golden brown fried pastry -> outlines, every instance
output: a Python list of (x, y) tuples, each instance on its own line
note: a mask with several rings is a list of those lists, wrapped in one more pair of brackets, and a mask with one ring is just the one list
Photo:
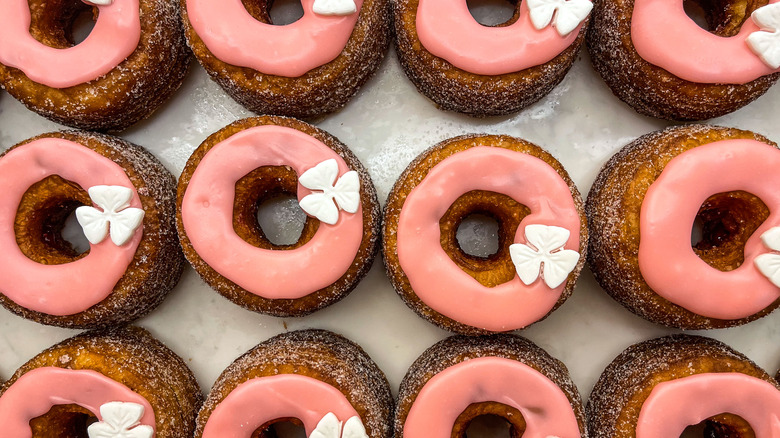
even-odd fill
[(577, 389), (569, 376), (566, 367), (533, 343), (519, 336), (502, 334), (477, 337), (455, 336), (441, 341), (424, 352), (411, 366), (401, 384), (394, 421), (395, 437), (416, 438), (427, 436), (450, 436), (460, 438), (465, 437), (473, 420), (490, 416), (498, 417), (507, 423), (510, 437), (519, 438), (528, 428), (537, 436), (588, 437), (583, 406)]
[[(385, 265), (392, 284), (407, 305), (424, 318), (445, 329), (465, 334), (508, 331), (524, 327), (544, 318), (570, 296), (585, 258), (588, 232), (582, 202), (577, 189), (559, 162), (544, 150), (526, 141), (508, 136), (468, 135), (445, 140), (418, 156), (397, 180), (389, 196), (385, 211), (383, 246)], [(458, 243), (456, 233), (462, 221), (474, 214), (487, 215), (498, 223), (498, 252), (486, 257), (467, 254)]]
[(193, 375), (180, 358), (144, 330), (136, 327), (127, 327), (119, 329), (86, 333), (66, 340), (46, 350), (22, 366), (0, 389), (0, 421), (7, 436), (31, 436), (43, 438), (68, 438), (85, 437), (110, 436), (119, 433), (161, 438), (188, 438), (193, 433), (196, 415), (202, 401), (202, 396)]
[[(179, 180), (178, 197), (178, 230), (186, 257), (204, 280), (226, 298), (248, 309), (277, 316), (301, 316), (331, 304), (346, 296), (366, 274), (378, 248), (380, 217), (377, 195), (367, 171), (349, 149), (330, 134), (303, 122), (283, 117), (258, 117), (235, 122), (207, 138), (190, 158)], [(277, 245), (268, 240), (257, 222), (257, 209), (264, 201), (280, 196), (295, 196), (308, 216), (298, 241), (290, 245)]]
[[(32, 110), (56, 122), (88, 130), (115, 131), (121, 130), (149, 116), (179, 88), (188, 68), (189, 56), (179, 18), (178, 4), (172, 0), (113, 0), (109, 2), (66, 0), (30, 0), (29, 2), (15, 1), (0, 19), (0, 84), (13, 96)], [(96, 23), (88, 37), (76, 45), (73, 34), (74, 22), (83, 14), (92, 14)]]
[(607, 438), (661, 436), (680, 436), (687, 427), (698, 425), (704, 429), (703, 436), (741, 438), (759, 437), (778, 432), (777, 415), (780, 408), (780, 386), (764, 371), (746, 357), (720, 342), (712, 339), (686, 335), (673, 335), (632, 345), (610, 363), (599, 379), (590, 396), (586, 411), (593, 438)]
[[(780, 244), (774, 236), (778, 232), (780, 199), (774, 189), (775, 168), (780, 165), (780, 153), (774, 143), (753, 132), (703, 125), (670, 128), (643, 136), (625, 147), (607, 162), (594, 183), (587, 201), (587, 211), (591, 234), (589, 264), (602, 287), (619, 302), (638, 315), (653, 322), (685, 329), (722, 328), (746, 323), (766, 315), (780, 305), (780, 289), (776, 275), (771, 268)], [(692, 239), (692, 229), (700, 230), (701, 237)]]
[(211, 438), (237, 435), (257, 437), (276, 437), (274, 430), (280, 423), (292, 423), (304, 428), (307, 436), (362, 436), (356, 432), (364, 431), (369, 438), (389, 438), (392, 434), (391, 420), (393, 400), (388, 383), (383, 373), (360, 347), (345, 338), (325, 330), (303, 330), (279, 335), (260, 344), (234, 361), (218, 378), (198, 416), (195, 437), (200, 438)]
[[(145, 315), (157, 306), (179, 280), (184, 264), (175, 229), (175, 180), (159, 161), (142, 148), (115, 137), (78, 131), (66, 131), (46, 134), (27, 140), (7, 150), (0, 158), (0, 245), (5, 258), (0, 268), (0, 302), (12, 312), (41, 323), (74, 328), (106, 327), (128, 322)], [(85, 253), (79, 253), (62, 235), (66, 220), (73, 213), (91, 245)]]
[(180, 0), (183, 20), (189, 45), (203, 68), (231, 97), (250, 110), (260, 114), (272, 114), (303, 118), (310, 118), (330, 113), (342, 108), (378, 68), (389, 44), (391, 32), (390, 19), (390, 0), (348, 0), (330, 3), (336, 10), (313, 0), (303, 0), (303, 16), (292, 24), (274, 25), (269, 14), (273, 1), (214, 2), (206, 0)]

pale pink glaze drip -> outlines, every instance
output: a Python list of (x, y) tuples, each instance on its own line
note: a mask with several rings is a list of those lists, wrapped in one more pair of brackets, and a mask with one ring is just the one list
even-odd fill
[[(631, 38), (638, 54), (648, 62), (659, 67), (684, 80), (699, 83), (720, 83), (743, 84), (780, 70), (774, 70), (763, 62), (750, 48), (746, 41), (747, 36), (760, 29), (751, 18), (747, 19), (737, 35), (728, 38), (717, 36), (703, 29), (687, 16), (683, 7), (683, 0), (635, 0), (632, 17), (631, 30)], [(770, 5), (780, 0), (769, 0)]]
[(75, 404), (89, 410), (101, 421), (100, 406), (110, 402), (129, 402), (142, 405), (145, 410), (140, 424), (156, 428), (154, 411), (149, 402), (123, 384), (93, 370), (72, 370), (54, 367), (35, 368), (24, 374), (9, 387), (0, 398), (0, 420), (4, 436), (19, 438), (31, 438), (32, 434), (29, 423), (32, 419), (45, 414), (55, 405)]
[(519, 19), (511, 25), (503, 27), (489, 27), (482, 25), (475, 20), (469, 11), (466, 0), (420, 0), (417, 12), (416, 23), (418, 38), (425, 49), (460, 69), (471, 73), (483, 75), (498, 75), (516, 72), (549, 62), (573, 43), (579, 33), (581, 26), (562, 38), (551, 24), (539, 31), (532, 24), (526, 2), (521, 2), (521, 10)]
[(740, 373), (706, 373), (689, 376), (674, 380), (662, 382), (655, 386), (641, 408), (636, 431), (637, 438), (660, 438), (679, 437), (688, 426), (697, 424), (712, 416), (727, 413), (738, 415), (748, 422), (758, 438), (780, 438), (780, 391), (769, 382)]
[(542, 318), (555, 306), (567, 282), (552, 290), (540, 279), (526, 287), (517, 275), (510, 281), (492, 288), (485, 287), (457, 266), (441, 247), (439, 221), (458, 197), (470, 191), (485, 190), (505, 194), (532, 210), (521, 222), (514, 236), (514, 243), (527, 243), (524, 236), (525, 226), (529, 224), (553, 225), (568, 229), (571, 234), (564, 248), (578, 251), (579, 247), (580, 220), (571, 193), (566, 183), (555, 170), (543, 161), (533, 156), (500, 148), (480, 146), (457, 153), (434, 166), (422, 182), (409, 193), (399, 216), (397, 240), (399, 262), (416, 295), (435, 311), (464, 324), (493, 331), (506, 331), (524, 327)]
[(0, 8), (3, 12), (0, 16), (0, 63), (19, 69), (32, 80), (47, 86), (57, 88), (67, 88), (88, 82), (106, 74), (115, 68), (130, 55), (134, 52), (140, 40), (141, 29), (139, 0), (115, 0), (109, 5), (99, 7), (99, 16), (91, 33), (83, 42), (66, 49), (56, 49), (40, 43), (31, 36), (29, 30), (31, 21), (28, 0), (0, 0)]
[(343, 394), (336, 388), (319, 380), (306, 376), (291, 374), (279, 375), (255, 378), (241, 384), (232, 391), (228, 395), (213, 411), (204, 427), (203, 438), (248, 438), (257, 428), (273, 420), (284, 418), (298, 418), (303, 424), (308, 437), (323, 417), (332, 411), (340, 421), (344, 421), (358, 414)]
[[(660, 296), (695, 313), (706, 317), (729, 320), (748, 317), (767, 307), (780, 297), (780, 289), (772, 284), (756, 267), (754, 261), (757, 256), (771, 251), (760, 241), (760, 236), (770, 228), (780, 225), (780, 172), (780, 150), (755, 140), (724, 140), (697, 147), (682, 153), (670, 161), (648, 190), (641, 208), (640, 225), (639, 268), (647, 284)], [(708, 265), (696, 255), (691, 246), (691, 232), (696, 215), (703, 202), (711, 195), (738, 190), (746, 191), (757, 196), (769, 207), (770, 215), (746, 242), (744, 263), (736, 269), (728, 272), (720, 271)]]
[(191, 25), (208, 49), (221, 61), (237, 66), (251, 68), (265, 74), (289, 77), (298, 77), (337, 58), (346, 46), (358, 18), (363, 0), (355, 0), (357, 12), (346, 16), (330, 16), (315, 14), (312, 9), (314, 0), (302, 0), (303, 16), (297, 21), (288, 25), (278, 26), (260, 22), (250, 15), (240, 0), (187, 0), (187, 11)]
[[(193, 174), (182, 201), (182, 221), (190, 242), (201, 258), (220, 274), (250, 292), (269, 299), (296, 299), (326, 287), (338, 280), (350, 267), (360, 247), (363, 234), (362, 205), (354, 215), (340, 210), (338, 222), (333, 226), (321, 222), (313, 238), (301, 247), (291, 250), (267, 250), (250, 245), (236, 234), (232, 221), (236, 182), (255, 169), (264, 166), (289, 166), (299, 175), (323, 161), (335, 158), (339, 167), (339, 177), (350, 170), (340, 156), (317, 139), (291, 128), (267, 125), (244, 130), (219, 143), (207, 152)], [(313, 192), (298, 184), (298, 200)]]
[(130, 180), (121, 167), (109, 159), (79, 144), (61, 138), (42, 138), (13, 149), (0, 159), (0, 221), (0, 251), (3, 255), (3, 261), (0, 265), (0, 292), (22, 307), (47, 314), (62, 316), (81, 312), (105, 299), (112, 291), (131, 263), (142, 236), (142, 226), (137, 230), (131, 240), (121, 247), (116, 246), (109, 238), (98, 244), (90, 244), (89, 254), (74, 262), (57, 265), (40, 264), (26, 257), (19, 248), (15, 237), (14, 222), (21, 199), (29, 187), (49, 176), (55, 175), (76, 183), (85, 190), (95, 185), (116, 185), (133, 189), (133, 196), (130, 202), (131, 207), (142, 208), (141, 202)]
[(404, 436), (408, 438), (450, 438), (455, 420), (471, 403), (498, 402), (519, 410), (528, 424), (522, 438), (546, 438), (553, 436), (560, 438), (580, 438), (580, 433), (576, 417), (567, 396), (557, 385), (544, 375), (523, 363), (499, 357), (482, 357), (468, 360), (447, 368), (430, 379), (421, 389), (410, 410), (404, 425)]

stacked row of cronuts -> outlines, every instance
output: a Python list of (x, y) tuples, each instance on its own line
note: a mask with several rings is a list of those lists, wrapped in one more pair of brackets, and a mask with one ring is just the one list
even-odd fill
[[(9, 436), (171, 437), (276, 436), (276, 423), (300, 423), (309, 436), (465, 436), (472, 419), (494, 414), (507, 420), (512, 437), (679, 436), (688, 425), (702, 421), (709, 436), (776, 436), (780, 396), (777, 382), (745, 357), (713, 339), (676, 335), (631, 346), (607, 368), (585, 410), (564, 366), (527, 340), (500, 332), (523, 328), (547, 316), (570, 295), (586, 258), (606, 290), (633, 311), (655, 322), (682, 328), (728, 327), (764, 316), (780, 305), (776, 256), (780, 248), (774, 194), (747, 181), (758, 172), (768, 180), (780, 156), (775, 144), (751, 132), (706, 126), (675, 128), (645, 136), (623, 149), (603, 169), (585, 205), (562, 166), (545, 151), (525, 141), (505, 136), (464, 136), (442, 142), (419, 156), (397, 181), (386, 206), (382, 233), (380, 207), (368, 173), (347, 147), (328, 134), (298, 120), (271, 116), (238, 121), (212, 135), (193, 153), (178, 183), (151, 154), (118, 138), (79, 131), (46, 134), (15, 145), (0, 157), (0, 242), (10, 255), (0, 269), (0, 299), (10, 311), (46, 324), (103, 329), (68, 339), (33, 358), (2, 386), (0, 422)], [(378, 67), (390, 35), (390, 1), (370, 0), (324, 5), (304, 0), (304, 17), (295, 24), (299, 38), (279, 37), (265, 6), (235, 2), (136, 0), (55, 4), (31, 0), (0, 17), (0, 75), (3, 87), (29, 107), (58, 122), (93, 130), (121, 130), (147, 116), (180, 86), (188, 61), (184, 38), (205, 69), (234, 98), (255, 112), (310, 117), (340, 109)], [(181, 360), (140, 328), (115, 328), (151, 311), (177, 283), (186, 258), (210, 286), (243, 307), (274, 315), (304, 315), (345, 297), (366, 273), (381, 243), (390, 280), (407, 304), (432, 323), (462, 334), (434, 345), (413, 364), (402, 384), (395, 411), (385, 376), (357, 345), (325, 331), (292, 332), (266, 341), (235, 361), (218, 380), (202, 408), (199, 388)], [(475, 115), (506, 114), (538, 100), (563, 78), (586, 35), (590, 3), (571, 0), (555, 6), (520, 2), (512, 19), (495, 29), (476, 25), (463, 2), (442, 20), (436, 0), (395, 2), (395, 27), (401, 64), (416, 87), (443, 108)], [(644, 8), (646, 17), (659, 17), (642, 2), (623, 6), (597, 2), (589, 40), (594, 62), (615, 93), (642, 113), (672, 119), (702, 119), (732, 111), (762, 94), (778, 78), (773, 52), (750, 36), (772, 30), (774, 5), (755, 4), (745, 11), (710, 14), (717, 36), (736, 35), (738, 48), (692, 44), (681, 59), (667, 56), (669, 46), (698, 31), (686, 23), (674, 32), (643, 16), (630, 31), (622, 17)], [(257, 204), (278, 194), (293, 194), (308, 215), (301, 238), (291, 246), (271, 243), (256, 222)], [(487, 258), (467, 254), (454, 235), (463, 218), (484, 213), (500, 223), (499, 252)], [(73, 17), (90, 8), (99, 15), (93, 33), (64, 57)], [(60, 236), (66, 217), (74, 211), (92, 246), (81, 255)], [(718, 180), (696, 186), (690, 196), (679, 196), (701, 161)], [(683, 220), (671, 222), (656, 200), (675, 201)], [(696, 218), (702, 223), (702, 239), (691, 249), (690, 228)], [(713, 68), (712, 50), (735, 56), (720, 62), (737, 70)], [(700, 304), (700, 295), (712, 293), (725, 305)], [(644, 43), (661, 37), (661, 55)], [(522, 44), (532, 34), (544, 44)], [(647, 88), (660, 77), (661, 90)]]

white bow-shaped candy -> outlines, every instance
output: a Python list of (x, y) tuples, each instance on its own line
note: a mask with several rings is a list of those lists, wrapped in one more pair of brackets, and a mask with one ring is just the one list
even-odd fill
[[(758, 256), (753, 260), (758, 270), (764, 275), (776, 286), (780, 287), (780, 254), (774, 253), (766, 253)], [(780, 251), (780, 227), (772, 227), (761, 235), (761, 239), (766, 247), (774, 251)]]
[(769, 66), (774, 69), (780, 68), (780, 3), (774, 3), (757, 9), (752, 13), (751, 18), (762, 30), (751, 33), (747, 38), (747, 43), (753, 52), (765, 63)]
[(104, 211), (88, 206), (78, 207), (75, 212), (77, 219), (90, 243), (95, 244), (102, 242), (109, 233), (114, 244), (121, 246), (131, 239), (135, 231), (140, 225), (144, 216), (144, 210), (137, 208), (129, 208), (129, 202), (133, 194), (132, 190), (126, 187), (118, 186), (107, 186), (102, 185), (89, 188), (88, 193), (93, 203), (100, 207)]
[(120, 402), (110, 402), (100, 406), (100, 413), (103, 421), (91, 424), (87, 430), (89, 438), (152, 438), (154, 431), (151, 426), (139, 424), (144, 412), (144, 408), (141, 404)]
[(321, 15), (349, 15), (355, 13), (357, 10), (357, 6), (353, 0), (315, 0), (312, 7), (314, 13)]
[(355, 416), (351, 417), (345, 422), (340, 422), (334, 413), (328, 413), (321, 419), (316, 427), (309, 436), (309, 438), (368, 438), (364, 427), (359, 417)]
[(529, 244), (512, 244), (509, 248), (511, 259), (516, 268), (519, 277), (524, 284), (529, 285), (538, 279), (541, 273), (547, 286), (554, 289), (564, 282), (579, 260), (580, 255), (577, 251), (562, 249), (570, 235), (570, 231), (562, 227), (533, 224), (526, 226), (524, 233)]
[(93, 5), (98, 6), (105, 6), (109, 5), (114, 1), (112, 0), (82, 0), (84, 3)]
[(537, 30), (541, 30), (547, 26), (552, 22), (559, 35), (564, 37), (574, 30), (589, 14), (593, 6), (592, 2), (588, 0), (527, 0), (530, 16), (532, 23)]
[(308, 214), (315, 217), (322, 222), (332, 225), (338, 222), (339, 208), (349, 213), (357, 212), (360, 201), (360, 184), (359, 177), (356, 171), (349, 171), (336, 180), (338, 176), (338, 165), (335, 159), (330, 159), (320, 163), (303, 173), (299, 178), (299, 183), (308, 189), (322, 191), (307, 195), (299, 203), (302, 209)]

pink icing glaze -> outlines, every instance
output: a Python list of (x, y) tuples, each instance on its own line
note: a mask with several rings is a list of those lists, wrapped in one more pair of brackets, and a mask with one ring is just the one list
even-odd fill
[[(182, 221), (188, 237), (199, 256), (220, 274), (252, 293), (271, 299), (293, 299), (302, 297), (328, 286), (340, 278), (350, 267), (360, 247), (363, 234), (362, 205), (354, 215), (340, 210), (338, 222), (334, 225), (321, 223), (312, 239), (301, 247), (291, 250), (268, 250), (252, 246), (237, 235), (232, 224), (236, 182), (254, 169), (264, 166), (289, 166), (299, 175), (325, 160), (335, 159), (339, 167), (339, 177), (350, 170), (340, 156), (317, 139), (294, 129), (280, 126), (265, 125), (244, 130), (219, 143), (207, 152), (193, 174), (182, 201)], [(298, 184), (298, 200), (313, 192)]]
[[(724, 83), (743, 84), (780, 70), (774, 70), (763, 62), (750, 48), (746, 42), (747, 35), (760, 29), (751, 18), (747, 19), (737, 35), (728, 38), (717, 36), (703, 29), (687, 16), (683, 7), (683, 0), (635, 0), (632, 17), (631, 30), (631, 38), (638, 54), (648, 62), (664, 69), (684, 80), (700, 83)], [(780, 0), (769, 0), (770, 5)]]
[(71, 263), (56, 265), (41, 264), (26, 257), (17, 245), (14, 229), (14, 221), (22, 197), (29, 187), (49, 176), (57, 175), (86, 189), (98, 185), (117, 185), (134, 189), (130, 207), (142, 208), (141, 202), (130, 180), (121, 167), (109, 159), (79, 144), (61, 138), (42, 138), (13, 149), (0, 159), (0, 223), (0, 250), (5, 260), (0, 266), (0, 292), (19, 305), (32, 310), (58, 316), (75, 314), (83, 311), (105, 299), (112, 291), (131, 263), (142, 236), (142, 226), (137, 230), (131, 240), (119, 248), (108, 238), (98, 244), (91, 244), (89, 252), (85, 257)]
[(431, 378), (421, 389), (410, 410), (404, 425), (404, 436), (408, 438), (450, 438), (456, 418), (471, 404), (483, 402), (498, 402), (517, 409), (522, 413), (528, 426), (522, 438), (580, 438), (580, 433), (576, 417), (568, 398), (558, 386), (544, 375), (524, 364), (513, 360), (495, 357), (483, 357), (465, 361), (445, 369)]
[(526, 243), (524, 235), (525, 226), (529, 224), (553, 225), (568, 229), (571, 233), (565, 249), (579, 250), (580, 221), (571, 193), (566, 183), (555, 170), (543, 161), (533, 156), (500, 148), (480, 146), (457, 153), (434, 166), (422, 182), (410, 192), (400, 213), (397, 240), (399, 262), (416, 295), (434, 310), (461, 323), (494, 331), (506, 331), (524, 327), (542, 318), (555, 306), (567, 282), (554, 289), (549, 289), (541, 279), (526, 287), (517, 276), (510, 281), (492, 288), (485, 287), (457, 266), (441, 247), (439, 221), (457, 198), (470, 191), (485, 190), (504, 194), (531, 209), (530, 214), (523, 219), (515, 234), (514, 243)]
[(2, 424), (4, 436), (19, 438), (31, 438), (30, 420), (45, 414), (55, 405), (75, 404), (89, 410), (101, 421), (100, 406), (110, 402), (130, 402), (143, 405), (144, 413), (140, 424), (156, 428), (154, 410), (147, 400), (124, 385), (92, 370), (73, 370), (54, 367), (35, 368), (24, 374), (7, 389), (0, 398), (0, 424)]
[(114, 0), (110, 5), (98, 6), (99, 16), (91, 33), (84, 41), (70, 48), (64, 49), (56, 49), (40, 43), (31, 36), (29, 30), (31, 21), (29, 6), (27, 0), (0, 0), (0, 8), (3, 12), (0, 16), (0, 63), (20, 69), (32, 80), (47, 86), (57, 88), (67, 88), (94, 80), (114, 69), (135, 50), (140, 40), (141, 29), (139, 0)]
[(239, 385), (215, 408), (204, 427), (203, 438), (247, 438), (259, 427), (273, 420), (284, 418), (297, 418), (303, 422), (307, 437), (315, 429), (318, 423), (327, 413), (333, 412), (340, 421), (344, 421), (358, 414), (346, 398), (338, 389), (319, 380), (306, 376), (291, 374), (281, 374), (273, 376), (254, 378)]
[[(697, 147), (682, 153), (670, 161), (648, 190), (641, 208), (640, 224), (639, 267), (646, 282), (656, 293), (670, 301), (702, 316), (726, 320), (744, 318), (759, 312), (780, 297), (780, 290), (757, 270), (754, 261), (759, 254), (770, 252), (760, 240), (761, 234), (770, 228), (780, 225), (780, 192), (776, 189), (780, 183), (780, 150), (755, 140), (724, 140)], [(742, 189), (757, 196), (769, 207), (770, 215), (748, 240), (744, 248), (745, 258), (741, 266), (729, 272), (722, 272), (708, 265), (695, 254), (691, 246), (691, 232), (696, 215), (703, 202), (711, 195)]]
[(521, 2), (521, 10), (519, 19), (511, 25), (503, 27), (491, 27), (483, 26), (475, 20), (469, 11), (466, 0), (420, 0), (417, 12), (416, 23), (418, 37), (424, 48), (434, 55), (444, 59), (456, 67), (471, 73), (483, 75), (498, 75), (516, 72), (549, 62), (573, 43), (579, 33), (581, 25), (565, 37), (561, 37), (552, 25), (539, 30), (535, 29), (529, 17), (529, 11), (526, 2)]
[(654, 387), (650, 395), (641, 408), (636, 431), (637, 438), (664, 438), (680, 436), (687, 426), (698, 424), (708, 418), (723, 413), (730, 413), (740, 416), (749, 423), (758, 438), (780, 438), (780, 391), (769, 382), (740, 373), (708, 373), (694, 375), (660, 383)]
[(260, 22), (249, 14), (240, 0), (187, 0), (186, 5), (190, 23), (207, 48), (219, 59), (229, 64), (251, 68), (265, 74), (289, 77), (298, 77), (313, 69), (336, 59), (346, 46), (358, 18), (363, 0), (354, 0), (358, 12), (344, 16), (330, 16), (315, 14), (312, 9), (315, 0), (302, 0), (303, 17), (294, 23), (278, 26)]

